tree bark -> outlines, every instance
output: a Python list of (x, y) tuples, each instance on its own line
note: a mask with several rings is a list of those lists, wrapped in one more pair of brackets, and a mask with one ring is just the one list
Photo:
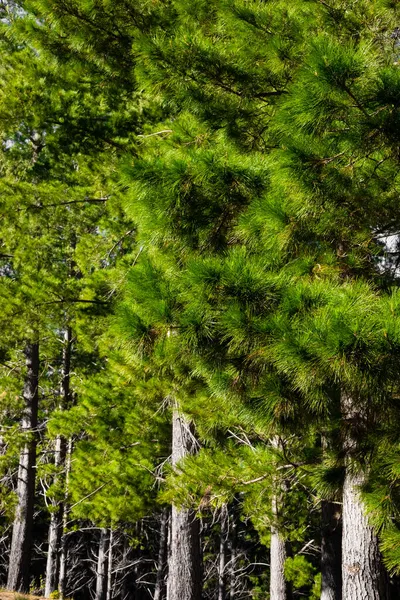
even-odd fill
[(378, 543), (378, 539), (368, 522), (360, 495), (360, 487), (366, 482), (366, 470), (353, 463), (352, 456), (356, 449), (358, 441), (355, 432), (362, 433), (362, 427), (367, 426), (365, 414), (365, 407), (356, 405), (352, 398), (346, 395), (342, 395), (341, 403), (342, 411), (342, 416), (346, 425), (344, 440), (345, 460), (346, 471), (343, 490), (343, 528), (342, 551), (342, 570), (343, 598), (354, 600), (388, 600), (389, 596), (388, 576), (384, 569)]
[[(271, 527), (270, 562), (270, 600), (287, 600), (287, 588), (284, 573), (285, 562), (287, 557), (285, 541), (280, 534), (279, 530), (274, 523)], [(272, 499), (272, 513), (274, 521), (278, 514), (278, 507), (277, 509), (278, 500), (275, 494)]]
[[(232, 600), (235, 598), (236, 592), (236, 585), (237, 579), (236, 570), (237, 548), (236, 549), (237, 539), (237, 526), (235, 505), (233, 505), (231, 509), (231, 519), (229, 525), (228, 548), (230, 552), (229, 567), (228, 575), (229, 577), (229, 599)], [(229, 519), (229, 512), (228, 517)]]
[(339, 504), (331, 501), (322, 501), (322, 530), (321, 553), (321, 600), (342, 600), (342, 576), (341, 572), (342, 536), (341, 508)]
[(18, 500), (14, 520), (8, 573), (7, 588), (11, 590), (25, 592), (29, 591), (30, 566), (34, 504), (36, 459), (36, 433), (38, 413), (39, 348), (39, 342), (27, 344), (25, 351), (27, 372), (25, 380), (23, 396), (25, 404), (21, 425), (26, 437), (20, 456), (18, 475), (17, 494)]
[[(199, 521), (196, 517), (194, 511), (189, 509), (182, 509), (172, 506), (171, 519), (170, 553), (169, 558), (169, 569), (167, 587), (167, 600), (201, 600), (202, 593), (200, 547), (200, 532)], [(195, 440), (189, 424), (179, 411), (176, 405), (173, 412), (172, 443), (172, 462), (174, 466), (187, 455), (195, 452)]]
[(219, 560), (218, 569), (218, 600), (225, 600), (226, 596), (226, 550), (228, 527), (228, 509), (225, 503), (220, 510), (220, 524), (221, 528), (220, 539)]
[(169, 512), (169, 508), (164, 508), (161, 515), (160, 528), (160, 538), (158, 558), (157, 571), (156, 583), (154, 596), (154, 600), (165, 600), (166, 594), (166, 570), (168, 555), (168, 534)]
[(106, 600), (107, 590), (107, 575), (108, 571), (107, 566), (108, 560), (109, 538), (109, 530), (105, 528), (101, 528), (101, 533), (99, 547), (97, 567), (96, 578), (96, 591), (95, 600)]
[(60, 558), (59, 575), (58, 590), (61, 599), (65, 598), (67, 573), (68, 551), (68, 538), (66, 534), (68, 514), (68, 510), (66, 502), (68, 496), (69, 478), (71, 467), (72, 443), (72, 438), (70, 438), (68, 442), (65, 465), (65, 475), (66, 479), (65, 484), (65, 496), (62, 508), (62, 534), (60, 544)]
[(112, 585), (112, 581), (113, 559), (113, 542), (114, 544), (113, 535), (113, 530), (114, 529), (110, 528), (109, 539), (108, 563), (107, 583), (106, 596), (106, 600), (112, 600), (112, 591), (113, 593)]
[[(285, 581), (284, 571), (285, 563), (287, 556), (287, 550), (286, 543), (279, 530), (278, 522), (279, 512), (279, 506), (284, 489), (284, 482), (280, 482), (276, 476), (276, 488), (280, 492), (272, 494), (272, 515), (271, 534), (270, 557), (270, 600), (291, 600), (291, 586)], [(279, 437), (275, 436), (271, 441), (272, 448), (278, 449), (280, 442)]]
[[(63, 502), (53, 503), (50, 518), (47, 561), (46, 571), (45, 596), (49, 597), (52, 592), (58, 589), (59, 582), (60, 560), (60, 548), (63, 525)], [(64, 338), (60, 391), (60, 398), (59, 409), (64, 410), (68, 407), (70, 398), (70, 376), (71, 358), (72, 336), (71, 330), (69, 327), (65, 330)], [(58, 471), (65, 467), (66, 447), (66, 440), (63, 436), (58, 435), (55, 442), (55, 465)], [(55, 483), (58, 477), (56, 474)]]

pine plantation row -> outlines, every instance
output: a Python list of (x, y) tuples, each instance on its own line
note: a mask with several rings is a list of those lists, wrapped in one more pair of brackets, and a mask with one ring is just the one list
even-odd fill
[(400, 595), (400, 3), (389, 0), (0, 0), (0, 587), (12, 591), (79, 600), (397, 600)]

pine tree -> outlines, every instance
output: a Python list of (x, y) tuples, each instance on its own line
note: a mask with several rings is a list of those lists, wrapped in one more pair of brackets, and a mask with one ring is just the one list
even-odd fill
[[(272, 597), (287, 598), (288, 582), (315, 596), (314, 567), (299, 555), (284, 560), (285, 541), (294, 547), (305, 541), (301, 523), (314, 519), (310, 498), (316, 492), (326, 514), (343, 489), (343, 598), (387, 598), (389, 592), (373, 523), (381, 529), (390, 568), (398, 566), (396, 431), (381, 411), (398, 420), (397, 168), (398, 164), (398, 8), (388, 2), (251, 2), (243, 1), (144, 3), (71, 2), (24, 1), (21, 11), (4, 11), (2, 49), (9, 60), (2, 67), (0, 118), (4, 153), (1, 160), (4, 209), (11, 219), (0, 231), (2, 248), (3, 368), (16, 363), (23, 349), (40, 340), (43, 389), (54, 390), (61, 371), (54, 358), (59, 332), (70, 326), (76, 339), (73, 388), (79, 404), (50, 418), (54, 438), (78, 436), (67, 490), (72, 518), (109, 529), (158, 507), (152, 487), (155, 467), (168, 455), (168, 417), (176, 434), (185, 429), (187, 445), (175, 434), (171, 445), (189, 446), (173, 459), (161, 502), (172, 502), (172, 540), (181, 523), (189, 576), (183, 574), (177, 542), (172, 544), (168, 586), (168, 598), (198, 598), (202, 587), (195, 567), (198, 537), (195, 509), (220, 508), (241, 493), (245, 508), (280, 564), (270, 578)], [(322, 597), (340, 599), (340, 587), (332, 576), (339, 556), (328, 546), (326, 529), (322, 533)], [(3, 377), (8, 386), (7, 407), (15, 424), (22, 408), (10, 399), (24, 378), (14, 371)], [(120, 300), (114, 333), (99, 340), (112, 300)], [(61, 471), (52, 467), (49, 500), (56, 505), (62, 482)], [(191, 422), (202, 447), (194, 457), (189, 453)], [(60, 394), (53, 394), (54, 402), (41, 401), (42, 416), (51, 416)], [(24, 456), (33, 438), (21, 435), (18, 442)], [(373, 517), (370, 523), (361, 500), (361, 487)], [(231, 565), (240, 560), (232, 548)], [(337, 476), (329, 490), (326, 478)]]
[[(305, 69), (301, 71), (277, 122), (276, 132), (284, 148), (273, 154), (271, 191), (256, 201), (254, 192), (251, 203), (235, 232), (247, 248), (246, 267), (253, 262), (255, 271), (270, 273), (270, 295), (275, 305), (261, 308), (250, 298), (251, 313), (245, 302), (251, 289), (247, 280), (238, 288), (244, 268), (238, 252), (231, 251), (227, 263), (235, 274), (236, 289), (229, 290), (223, 269), (197, 256), (223, 249), (232, 213), (236, 216), (247, 204), (235, 204), (237, 197), (226, 202), (233, 212), (210, 212), (210, 205), (217, 207), (215, 187), (211, 199), (204, 204), (205, 181), (211, 181), (210, 170), (197, 182), (182, 163), (173, 164), (185, 175), (167, 180), (167, 162), (163, 163), (161, 178), (154, 168), (156, 153), (142, 170), (136, 169), (131, 175), (140, 182), (136, 197), (141, 203), (157, 190), (157, 199), (169, 197), (169, 203), (155, 207), (149, 198), (153, 230), (159, 235), (158, 242), (181, 245), (184, 238), (186, 254), (181, 253), (180, 266), (185, 265), (189, 251), (196, 251), (198, 265), (208, 265), (198, 277), (204, 281), (196, 290), (213, 288), (218, 304), (218, 310), (193, 302), (193, 271), (185, 281), (186, 293), (181, 297), (188, 310), (180, 320), (180, 332), (189, 336), (197, 354), (204, 338), (205, 361), (197, 364), (215, 394), (221, 394), (221, 382), (214, 373), (223, 353), (232, 372), (221, 370), (231, 387), (254, 389), (254, 374), (268, 368), (297, 392), (311, 416), (323, 408), (327, 413), (337, 410), (337, 395), (329, 392), (338, 388), (354, 397), (355, 405), (376, 391), (389, 375), (375, 365), (390, 359), (377, 338), (376, 345), (360, 341), (359, 319), (366, 316), (367, 303), (384, 310), (387, 297), (374, 293), (373, 285), (382, 278), (373, 256), (379, 254), (379, 245), (370, 231), (389, 231), (395, 214), (389, 179), (393, 179), (393, 169), (385, 161), (392, 151), (389, 132), (394, 123), (387, 115), (374, 112), (379, 86), (386, 86), (378, 72), (393, 66), (392, 44), (387, 44), (394, 21), (391, 13), (384, 15), (381, 4), (374, 7), (367, 1), (346, 13), (340, 3), (320, 14), (326, 31), (313, 47)], [(195, 84), (183, 85), (180, 79), (167, 77), (171, 43), (166, 52), (159, 45), (146, 74), (166, 90), (167, 97), (177, 98), (209, 124), (213, 119), (201, 108), (207, 104)], [(375, 314), (364, 325), (365, 337), (376, 331)], [(353, 37), (366, 16), (369, 24), (364, 36)], [(355, 581), (345, 568), (345, 596)], [(236, 304), (221, 316), (227, 305), (221, 287)], [(213, 230), (200, 220), (208, 215), (218, 226)], [(354, 457), (346, 457), (346, 478), (351, 472), (349, 463)], [(352, 484), (353, 504), (358, 504), (356, 486)], [(194, 151), (193, 172), (201, 153)], [(349, 331), (356, 332), (354, 344), (349, 340)], [(358, 295), (358, 315), (354, 314), (354, 302)], [(205, 58), (202, 63), (202, 74), (208, 73)], [(288, 394), (286, 399), (293, 402), (298, 394)], [(344, 439), (353, 439), (354, 433), (344, 433)], [(228, 189), (226, 176), (220, 189)], [(373, 594), (371, 585), (365, 580), (363, 584)], [(157, 62), (162, 67), (155, 71), (151, 68)], [(380, 193), (384, 191), (385, 203), (380, 202)], [(380, 568), (378, 564), (373, 568), (375, 577)], [(363, 287), (356, 278), (369, 282)], [(230, 85), (229, 93), (239, 92)], [(204, 19), (207, 31), (211, 22)], [(326, 336), (322, 344), (317, 337)], [(382, 142), (387, 148), (382, 155)]]
[[(89, 78), (76, 86), (77, 70), (56, 62), (58, 57), (42, 54), (27, 40), (25, 27), (30, 18), (28, 13), (16, 11), (2, 21), (2, 50), (7, 58), (4, 63), (1, 94), (1, 131), (3, 146), (2, 165), (4, 201), (2, 208), (7, 211), (8, 221), (1, 231), (5, 279), (1, 295), (4, 308), (4, 330), (3, 345), (8, 356), (25, 343), (27, 349), (38, 344), (25, 339), (30, 329), (42, 345), (42, 364), (48, 364), (52, 350), (49, 339), (55, 341), (60, 327), (79, 319), (84, 305), (106, 306), (107, 302), (98, 297), (110, 291), (104, 289), (105, 277), (100, 274), (83, 276), (87, 261), (95, 255), (87, 251), (95, 245), (98, 253), (110, 251), (104, 262), (109, 266), (115, 258), (115, 250), (125, 243), (121, 231), (126, 232), (124, 223), (113, 225), (106, 206), (110, 195), (102, 190), (116, 188), (109, 176), (115, 156), (108, 148), (116, 146), (106, 136), (120, 137), (126, 127), (107, 114), (109, 103), (113, 102), (113, 91), (108, 89), (98, 107), (97, 119), (100, 125), (89, 134), (89, 121), (94, 119), (94, 113), (84, 122), (79, 112), (84, 104), (94, 107), (88, 92)], [(30, 394), (32, 407), (27, 401), (26, 413), (31, 412), (32, 439), (29, 452), (22, 437), (21, 464), (29, 478), (20, 477), (18, 487), (19, 500), (14, 529), (8, 587), (28, 590), (30, 554), (29, 530), (32, 530), (33, 502), (36, 462), (37, 384), (36, 391)], [(92, 156), (95, 150), (99, 160), (99, 149), (107, 157), (108, 169), (98, 168)], [(106, 222), (111, 236), (100, 244), (98, 230)], [(91, 84), (101, 82), (101, 75), (92, 73)], [(22, 428), (27, 430), (27, 418), (23, 417)], [(21, 526), (27, 533), (22, 535), (18, 533)], [(42, 411), (51, 410), (48, 404), (43, 406)], [(126, 111), (135, 112), (132, 103)], [(28, 89), (33, 89), (35, 93), (27, 96)], [(122, 104), (127, 105), (126, 98), (121, 98)], [(42, 338), (49, 340), (43, 347)], [(59, 521), (53, 528), (60, 528)], [(25, 515), (23, 524), (20, 515)]]
[[(156, 84), (175, 110), (178, 106), (199, 116), (198, 122), (186, 114), (169, 125), (159, 126), (159, 135), (168, 135), (167, 143), (155, 139), (145, 160), (128, 170), (129, 177), (135, 181), (129, 213), (139, 218), (139, 228), (145, 248), (156, 240), (162, 254), (167, 254), (168, 282), (177, 277), (177, 272), (194, 260), (204, 265), (200, 278), (208, 268), (218, 270), (216, 263), (223, 260), (223, 253), (228, 250), (238, 216), (255, 197), (259, 198), (267, 187), (264, 154), (269, 142), (268, 123), (270, 117), (267, 110), (285, 92), (295, 66), (302, 40), (296, 32), (296, 20), (305, 16), (274, 5), (273, 25), (277, 30), (284, 22), (287, 26), (287, 37), (279, 49), (274, 46), (276, 39), (265, 27), (266, 20), (271, 18), (271, 7), (227, 6), (216, 5), (205, 13), (201, 2), (189, 9), (177, 3), (179, 27), (156, 40), (151, 40), (143, 70), (150, 87)], [(189, 276), (182, 286), (174, 286), (179, 299), (178, 311), (187, 308), (183, 319), (174, 314), (164, 326), (168, 333), (170, 326), (178, 334), (177, 339), (183, 334), (184, 342), (204, 350), (214, 369), (226, 347), (217, 341), (220, 333), (211, 323), (215, 316), (206, 294), (199, 293)], [(242, 32), (254, 38), (254, 54), (237, 52), (237, 27)], [(214, 38), (224, 34), (223, 50), (219, 51), (214, 47)], [(218, 256), (212, 265), (204, 261), (203, 256)], [(162, 265), (162, 257), (151, 250), (157, 265)], [(192, 27), (188, 19), (189, 11), (194, 18)], [(191, 68), (190, 77), (186, 77), (188, 64)], [(216, 277), (223, 278), (222, 268)], [(291, 53), (288, 49), (291, 42), (294, 46)], [(209, 393), (216, 394), (211, 384)]]

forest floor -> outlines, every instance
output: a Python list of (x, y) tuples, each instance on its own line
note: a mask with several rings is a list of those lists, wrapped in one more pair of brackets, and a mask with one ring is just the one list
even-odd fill
[(12, 592), (4, 591), (0, 590), (0, 600), (40, 600), (46, 600), (42, 597), (36, 596), (35, 595), (25, 594), (17, 592)]

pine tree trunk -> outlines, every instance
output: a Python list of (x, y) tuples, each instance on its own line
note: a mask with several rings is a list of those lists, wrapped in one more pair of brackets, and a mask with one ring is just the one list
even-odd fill
[(366, 482), (366, 476), (364, 471), (352, 464), (352, 454), (357, 446), (357, 440), (354, 434), (355, 428), (359, 431), (365, 421), (365, 410), (356, 406), (351, 397), (343, 395), (341, 403), (342, 407), (342, 415), (346, 424), (346, 431), (344, 441), (344, 447), (346, 455), (346, 471), (343, 489), (343, 530), (342, 553), (342, 572), (343, 598), (354, 600), (388, 600), (389, 596), (388, 578), (383, 566), (378, 544), (378, 539), (368, 522), (360, 495), (360, 487)]
[[(281, 536), (278, 529), (275, 524), (271, 526), (270, 561), (270, 600), (287, 600), (286, 585), (284, 574), (284, 569), (286, 558), (287, 558), (285, 541)], [(272, 499), (272, 512), (274, 519), (278, 513), (276, 496), (274, 495)]]
[(230, 552), (228, 576), (229, 578), (229, 599), (232, 600), (235, 598), (236, 590), (236, 584), (237, 578), (236, 574), (237, 544), (237, 529), (236, 514), (235, 505), (233, 504), (231, 508), (231, 519), (229, 519), (229, 512), (228, 515), (228, 519), (229, 530), (228, 543), (227, 543), (229, 552)]
[(169, 512), (169, 508), (164, 508), (161, 515), (160, 530), (160, 538), (158, 558), (156, 584), (155, 589), (154, 600), (165, 600), (166, 594), (166, 570), (168, 555), (168, 532)]
[(109, 539), (108, 563), (107, 583), (106, 600), (112, 600), (112, 582), (113, 560), (113, 530), (114, 529), (110, 528)]
[[(172, 506), (169, 566), (167, 589), (167, 600), (201, 600), (202, 591), (200, 549), (200, 531), (199, 522), (195, 515), (193, 510), (181, 509)], [(195, 451), (195, 441), (189, 425), (175, 406), (173, 413), (172, 442), (172, 464), (175, 465), (187, 455)]]
[[(280, 492), (279, 496), (273, 493), (272, 500), (272, 514), (273, 522), (271, 526), (270, 564), (270, 600), (290, 600), (291, 596), (291, 588), (285, 580), (284, 570), (287, 553), (286, 543), (279, 530), (278, 523), (280, 496), (282, 496), (284, 486), (277, 478), (276, 485)], [(279, 447), (280, 441), (277, 435), (271, 441), (271, 446), (277, 450)]]
[[(60, 548), (63, 525), (63, 503), (59, 503), (53, 506), (53, 511), (51, 512), (49, 530), (47, 562), (46, 571), (45, 596), (49, 597), (52, 592), (58, 589), (59, 582), (60, 560)], [(70, 373), (71, 357), (72, 335), (70, 327), (65, 330), (64, 339), (60, 392), (60, 400), (59, 409), (64, 410), (69, 406), (70, 390)], [(66, 448), (66, 439), (62, 436), (58, 434), (55, 444), (55, 465), (58, 471), (65, 466)]]
[(108, 559), (109, 539), (109, 532), (107, 528), (102, 528), (101, 533), (99, 547), (97, 567), (96, 578), (96, 591), (95, 600), (106, 600), (107, 590), (107, 575), (108, 571), (107, 566)]
[(228, 528), (228, 522), (227, 524), (228, 516), (228, 509), (226, 504), (224, 504), (221, 509), (220, 514), (221, 529), (220, 538), (219, 560), (218, 571), (218, 600), (225, 600), (226, 594), (226, 547)]
[(68, 442), (65, 465), (65, 499), (62, 508), (62, 534), (60, 544), (60, 558), (59, 575), (58, 590), (61, 599), (65, 598), (67, 573), (68, 551), (68, 538), (66, 534), (68, 514), (68, 510), (66, 500), (68, 495), (69, 477), (71, 466), (72, 444), (72, 438), (70, 438)]
[(58, 588), (59, 572), (59, 553), (62, 530), (62, 511), (60, 506), (56, 512), (52, 512), (50, 518), (48, 544), (48, 548), (46, 568), (45, 597), (49, 597), (52, 592)]
[(342, 600), (342, 576), (341, 572), (342, 534), (341, 511), (340, 505), (334, 502), (326, 501), (322, 501), (322, 531), (321, 554), (321, 600)]
[(25, 403), (25, 408), (21, 424), (23, 433), (30, 437), (26, 440), (20, 455), (18, 475), (17, 494), (18, 499), (13, 526), (7, 585), (7, 589), (24, 592), (29, 591), (30, 566), (35, 488), (36, 446), (36, 433), (38, 413), (39, 346), (37, 342), (26, 345), (25, 351), (27, 372), (25, 382), (23, 395)]

